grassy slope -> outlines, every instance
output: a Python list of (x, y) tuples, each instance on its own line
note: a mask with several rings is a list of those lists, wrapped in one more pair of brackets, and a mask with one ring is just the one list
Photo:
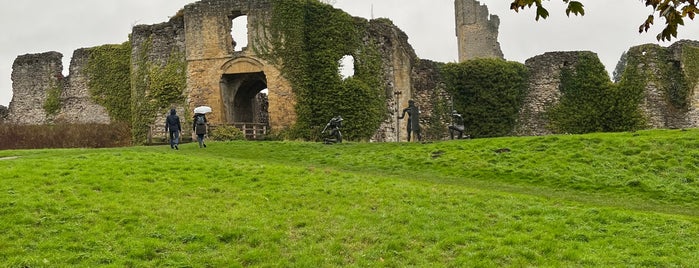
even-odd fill
[[(301, 267), (340, 266), (687, 266), (699, 263), (699, 131), (660, 130), (629, 133), (468, 140), (428, 143), (348, 143), (330, 146), (314, 143), (284, 142), (249, 142), (213, 143), (205, 150), (188, 143), (175, 152), (166, 147), (0, 151), (0, 157), (16, 156), (20, 158), (0, 160), (0, 266), (93, 266), (108, 264), (116, 266), (297, 266)], [(494, 152), (507, 147), (509, 152)]]

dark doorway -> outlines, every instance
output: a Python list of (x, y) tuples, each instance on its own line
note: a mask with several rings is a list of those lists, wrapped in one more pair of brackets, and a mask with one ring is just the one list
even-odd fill
[(267, 84), (266, 75), (262, 72), (254, 73), (224, 74), (221, 79), (221, 90), (224, 103), (227, 124), (242, 123), (261, 123), (268, 124), (267, 98), (266, 94)]

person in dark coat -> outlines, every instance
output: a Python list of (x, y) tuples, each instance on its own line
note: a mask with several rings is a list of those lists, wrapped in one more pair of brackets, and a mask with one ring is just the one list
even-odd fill
[(178, 150), (179, 140), (181, 129), (180, 119), (176, 113), (176, 111), (173, 107), (170, 111), (170, 115), (167, 116), (165, 124), (165, 128), (166, 132), (169, 132), (170, 144), (172, 149)]
[(194, 115), (193, 119), (193, 130), (197, 136), (197, 140), (200, 148), (204, 147), (205, 149), (206, 145), (204, 142), (204, 137), (207, 132), (207, 120), (205, 114), (198, 113)]
[(408, 143), (411, 139), (411, 134), (414, 134), (417, 138), (418, 141), (421, 141), (421, 135), (419, 121), (419, 115), (420, 111), (415, 105), (414, 100), (409, 100), (409, 106), (403, 110), (403, 114), (397, 118), (402, 120), (407, 112), (408, 116), (407, 131), (407, 137)]

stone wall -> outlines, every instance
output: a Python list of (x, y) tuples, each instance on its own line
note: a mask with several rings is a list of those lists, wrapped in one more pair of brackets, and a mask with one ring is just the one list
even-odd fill
[(481, 5), (477, 0), (455, 0), (456, 33), (458, 45), (458, 49), (459, 61), (462, 62), (470, 59), (481, 58), (504, 58), (500, 45), (497, 40), (499, 31), (499, 17), (495, 15), (490, 15), (486, 5)]
[(8, 107), (4, 106), (5, 105), (0, 105), (0, 123), (4, 123), (7, 119), (9, 114), (9, 110)]
[(525, 98), (523, 106), (520, 110), (519, 117), (513, 134), (526, 136), (535, 135), (542, 135), (553, 134), (548, 127), (548, 122), (545, 116), (546, 109), (558, 103), (560, 97), (561, 71), (566, 68), (573, 68), (577, 63), (581, 53), (593, 53), (586, 51), (576, 51), (572, 52), (549, 52), (526, 60), (525, 64), (529, 70), (530, 74), (528, 93)]
[(450, 120), (449, 116), (451, 108), (451, 98), (445, 88), (440, 73), (439, 63), (428, 60), (420, 60), (413, 68), (412, 74), (413, 94), (413, 98), (420, 109), (420, 122), (422, 135), (425, 140), (439, 140), (448, 138), (448, 124)]
[(442, 98), (445, 94), (440, 81), (438, 64), (432, 61), (419, 59), (412, 47), (408, 42), (408, 36), (396, 26), (385, 20), (380, 19), (370, 21), (368, 34), (371, 38), (364, 38), (367, 40), (372, 39), (377, 41), (381, 56), (386, 92), (386, 119), (381, 125), (371, 140), (384, 142), (389, 141), (407, 141), (407, 118), (400, 120), (396, 118), (401, 115), (403, 109), (407, 107), (410, 100), (414, 100), (421, 113), (420, 118), (421, 125), (423, 130), (430, 125), (433, 114), (435, 100)]
[(677, 84), (676, 78), (664, 76), (668, 73), (679, 73), (679, 77), (699, 77), (699, 71), (686, 68), (688, 63), (684, 61), (683, 55), (687, 49), (699, 49), (699, 41), (681, 40), (668, 47), (663, 47), (653, 44), (649, 44), (632, 47), (628, 52), (628, 62), (640, 62), (638, 68), (646, 81), (643, 100), (641, 104), (641, 108), (646, 116), (650, 128), (690, 128), (699, 127), (699, 85), (695, 84), (694, 88), (690, 89), (690, 107), (676, 107), (669, 100), (667, 89), (664, 85), (669, 81), (677, 86), (682, 86)]
[(88, 82), (89, 78), (85, 72), (89, 58), (89, 49), (82, 48), (74, 51), (69, 68), (69, 76), (67, 76), (64, 90), (61, 95), (61, 102), (62, 106), (60, 111), (55, 117), (55, 122), (74, 123), (86, 123), (109, 124), (111, 121), (109, 114), (104, 107), (94, 102), (91, 97), (89, 91)]
[[(682, 87), (687, 78), (699, 77), (699, 70), (688, 68), (690, 64), (684, 56), (690, 50), (699, 55), (699, 41), (681, 40), (668, 47), (663, 47), (653, 44), (640, 45), (630, 48), (627, 54), (627, 62), (637, 64), (636, 68), (645, 83), (643, 94), (643, 99), (639, 107), (646, 118), (649, 128), (694, 128), (699, 127), (699, 82), (689, 86), (688, 107), (676, 107), (669, 99), (668, 87)], [(557, 103), (560, 97), (560, 73), (565, 68), (573, 68), (577, 63), (581, 53), (595, 53), (587, 51), (576, 51), (572, 52), (550, 52), (528, 59), (525, 63), (530, 71), (529, 90), (519, 116), (518, 122), (513, 135), (542, 135), (553, 134), (551, 130), (547, 128), (548, 122), (545, 115), (546, 109)]]
[[(185, 54), (185, 48), (184, 21), (182, 15), (179, 14), (171, 18), (168, 22), (151, 25), (137, 25), (132, 29), (131, 40), (132, 49), (131, 54), (132, 75), (139, 72), (140, 68), (149, 68), (153, 66), (161, 67), (165, 66), (175, 53)], [(133, 128), (147, 128), (149, 139), (154, 138), (165, 138), (167, 135), (164, 128), (164, 122), (171, 108), (175, 108), (183, 123), (191, 122), (191, 109), (183, 103), (172, 103), (166, 107), (159, 107), (154, 111), (147, 108), (150, 101), (146, 97), (149, 93), (138, 88), (135, 84), (138, 81), (132, 81), (132, 109), (133, 113), (148, 113), (144, 118), (153, 118), (152, 122), (144, 125), (134, 123)], [(189, 128), (183, 128), (187, 136)], [(139, 120), (135, 116), (133, 120)]]
[(47, 53), (21, 55), (16, 58), (13, 64), (13, 71), (11, 76), (13, 83), (13, 97), (9, 105), (9, 118), (8, 122), (18, 124), (45, 124), (53, 121), (53, 116), (48, 116), (43, 107), (46, 101), (49, 89), (56, 88), (64, 88), (64, 78), (62, 74), (62, 54), (57, 52), (45, 52)]
[[(188, 66), (187, 84), (188, 104), (190, 108), (199, 105), (206, 105), (211, 106), (214, 112), (210, 115), (210, 121), (215, 124), (226, 123), (233, 123), (232, 113), (228, 111), (231, 107), (222, 96), (231, 95), (233, 99), (240, 88), (234, 87), (227, 89), (236, 92), (223, 92), (222, 75), (229, 75), (253, 73), (264, 73), (264, 81), (259, 81), (265, 84), (268, 90), (267, 100), (268, 116), (268, 122), (272, 130), (280, 130), (292, 126), (296, 121), (296, 114), (294, 109), (296, 102), (290, 83), (284, 78), (278, 66), (273, 65), (255, 54), (256, 48), (267, 47), (268, 37), (265, 27), (268, 23), (271, 10), (271, 2), (267, 0), (230, 1), (216, 0), (204, 0), (186, 6), (184, 10), (185, 25), (186, 55)], [(235, 51), (231, 35), (232, 19), (243, 15), (247, 16), (248, 24), (248, 46), (239, 52)]]
[[(144, 68), (166, 65), (173, 53), (182, 53), (186, 62), (186, 87), (183, 92), (184, 101), (156, 109), (138, 109), (152, 101), (144, 97), (149, 94), (138, 90), (132, 77), (132, 107), (135, 113), (146, 112), (147, 124), (132, 126), (148, 128), (151, 135), (164, 137), (163, 121), (170, 108), (175, 107), (186, 125), (191, 124), (191, 112), (194, 107), (202, 105), (212, 106), (214, 112), (208, 116), (211, 124), (230, 124), (236, 120), (234, 104), (240, 90), (249, 90), (244, 95), (254, 99), (252, 117), (278, 131), (296, 124), (297, 117), (295, 113), (296, 97), (290, 84), (281, 71), (278, 60), (267, 61), (255, 53), (271, 48), (268, 29), (272, 5), (270, 0), (203, 0), (186, 6), (167, 23), (134, 26), (131, 38), (132, 51), (131, 60), (133, 74)], [(451, 99), (445, 90), (439, 74), (440, 63), (419, 59), (409, 42), (407, 35), (386, 18), (368, 21), (364, 40), (378, 48), (381, 57), (386, 101), (385, 118), (371, 141), (406, 141), (406, 120), (396, 120), (411, 98), (421, 110), (421, 123), (424, 135), (432, 135), (431, 139), (446, 139), (447, 112)], [(109, 123), (110, 119), (105, 109), (90, 99), (86, 69), (90, 49), (78, 49), (74, 53), (68, 78), (62, 75), (61, 54), (56, 52), (21, 55), (14, 62), (12, 75), (14, 96), (8, 110), (8, 122), (23, 124), (40, 124), (56, 122), (81, 123)], [(561, 70), (575, 66), (581, 53), (593, 53), (592, 52), (551, 52), (528, 59), (525, 63), (531, 73), (528, 92), (513, 135), (544, 135), (553, 133), (547, 128), (545, 109), (558, 102)], [(460, 60), (484, 57), (503, 58), (497, 39), (498, 17), (488, 14), (487, 7), (472, 0), (455, 0), (456, 22)], [(647, 84), (642, 108), (648, 116), (650, 125), (655, 128), (699, 127), (699, 86), (694, 85), (689, 108), (680, 111), (669, 106), (661, 86), (651, 79)], [(683, 58), (689, 47), (699, 47), (696, 41), (681, 41), (666, 49), (653, 46), (639, 46), (629, 50), (629, 57), (656, 58), (639, 67), (650, 75), (666, 72), (667, 66), (673, 66), (686, 77), (699, 76)], [(232, 20), (240, 16), (248, 16), (248, 47), (236, 52), (231, 35)], [(44, 109), (48, 90), (59, 88), (61, 108), (56, 114), (48, 115)], [(268, 91), (267, 99), (257, 93), (266, 87)]]

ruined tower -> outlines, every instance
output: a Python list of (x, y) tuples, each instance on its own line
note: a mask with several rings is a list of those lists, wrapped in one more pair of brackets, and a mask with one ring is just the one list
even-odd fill
[(505, 58), (497, 41), (499, 24), (499, 18), (495, 15), (490, 15), (486, 5), (481, 5), (477, 0), (455, 0), (456, 33), (458, 42), (458, 49), (459, 61), (462, 62), (470, 59), (481, 58)]

